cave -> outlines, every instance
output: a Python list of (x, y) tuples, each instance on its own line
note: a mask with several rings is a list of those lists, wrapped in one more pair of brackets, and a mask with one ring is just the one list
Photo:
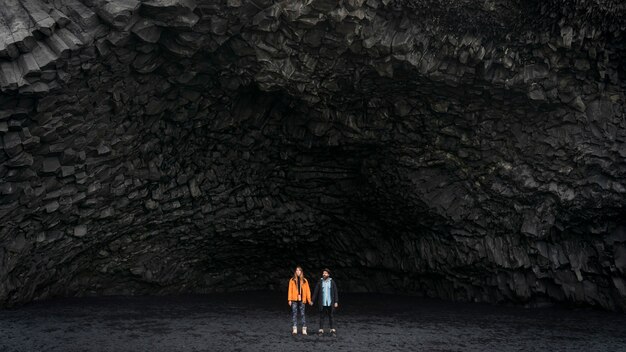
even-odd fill
[(558, 305), (590, 307), (622, 312), (626, 310), (626, 5), (619, 0), (419, 0), (4, 0), (0, 18), (0, 308), (58, 297), (208, 293), (285, 289), (294, 266), (301, 265), (312, 278), (324, 267), (332, 268), (344, 291), (400, 294), (467, 302), (503, 303), (526, 306)]

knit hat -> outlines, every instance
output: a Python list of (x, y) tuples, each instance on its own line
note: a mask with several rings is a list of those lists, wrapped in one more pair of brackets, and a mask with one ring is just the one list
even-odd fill
[(324, 271), (328, 272), (328, 273), (330, 277), (331, 273), (330, 269), (326, 268), (324, 270), (323, 268), (323, 273)]

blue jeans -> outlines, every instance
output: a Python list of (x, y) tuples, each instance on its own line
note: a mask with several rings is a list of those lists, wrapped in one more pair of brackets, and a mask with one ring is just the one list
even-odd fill
[(297, 326), (297, 315), (299, 309), (301, 317), (303, 327), (306, 327), (306, 323), (305, 310), (306, 304), (300, 301), (292, 301), (291, 305), (292, 313), (292, 326)]

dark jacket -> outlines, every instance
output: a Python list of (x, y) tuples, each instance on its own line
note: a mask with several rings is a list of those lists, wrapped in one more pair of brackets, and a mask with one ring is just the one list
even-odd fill
[[(313, 304), (318, 303), (319, 310), (323, 310), (323, 293), (322, 284), (323, 278), (320, 278), (317, 283), (312, 297)], [(330, 297), (331, 295), (331, 306), (334, 310), (334, 304), (338, 302), (338, 292), (335, 280), (331, 280)]]

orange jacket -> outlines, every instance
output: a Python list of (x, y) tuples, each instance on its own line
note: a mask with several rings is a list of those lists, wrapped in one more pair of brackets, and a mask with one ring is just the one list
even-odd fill
[[(311, 294), (309, 285), (307, 280), (303, 279), (300, 286), (301, 292), (301, 299), (304, 304), (311, 302)], [(298, 301), (298, 291), (297, 282), (292, 277), (289, 281), (288, 297), (288, 301)]]

